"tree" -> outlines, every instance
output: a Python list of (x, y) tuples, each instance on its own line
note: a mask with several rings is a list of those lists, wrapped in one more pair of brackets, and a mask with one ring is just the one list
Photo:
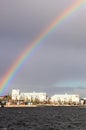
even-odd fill
[(40, 100), (36, 97), (33, 103), (35, 105), (40, 103)]
[(7, 95), (3, 98), (8, 101), (12, 100), (12, 98), (10, 94)]

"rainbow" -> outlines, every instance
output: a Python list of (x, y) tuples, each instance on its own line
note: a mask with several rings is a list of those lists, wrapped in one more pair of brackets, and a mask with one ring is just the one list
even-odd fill
[(64, 11), (61, 15), (58, 16), (60, 17), (58, 17), (44, 30), (33, 42), (27, 46), (27, 47), (23, 52), (17, 59), (7, 72), (4, 76), (0, 82), (0, 95), (4, 95), (8, 89), (8, 88), (10, 85), (14, 77), (15, 77), (19, 70), (27, 60), (27, 59), (31, 57), (31, 56), (40, 45), (44, 43), (43, 42), (49, 34), (59, 26), (64, 20), (68, 18), (68, 16), (70, 16), (81, 7), (85, 4), (86, 1), (84, 0), (77, 0), (77, 2), (76, 2), (71, 6)]

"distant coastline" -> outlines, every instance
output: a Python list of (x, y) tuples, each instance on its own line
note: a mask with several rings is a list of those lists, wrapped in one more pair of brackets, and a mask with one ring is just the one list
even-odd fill
[(55, 107), (53, 106), (57, 107), (55, 106), (60, 107), (66, 107), (64, 106), (69, 107), (86, 107), (85, 105), (61, 105), (49, 104), (45, 104), (47, 105), (43, 104), (45, 105), (41, 104), (39, 105), (5, 105), (4, 107), (8, 108), (12, 108), (15, 107), (13, 108), (19, 107), (23, 108), (24, 107)]

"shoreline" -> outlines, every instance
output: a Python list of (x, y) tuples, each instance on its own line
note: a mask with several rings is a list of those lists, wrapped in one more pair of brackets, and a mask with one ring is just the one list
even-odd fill
[(21, 107), (21, 108), (28, 107), (86, 107), (85, 105), (52, 105), (48, 104), (46, 105), (5, 105), (4, 107), (8, 108), (12, 108), (12, 107), (16, 108)]

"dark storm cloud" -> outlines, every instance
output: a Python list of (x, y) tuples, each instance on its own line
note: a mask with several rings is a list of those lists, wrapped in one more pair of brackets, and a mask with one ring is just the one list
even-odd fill
[[(85, 27), (86, 19), (86, 15), (84, 12), (86, 11), (86, 7), (84, 6), (76, 12), (71, 16), (64, 20), (61, 25), (54, 30), (43, 42), (44, 42), (42, 46), (37, 52), (33, 55), (31, 59), (28, 59), (26, 63), (21, 69), (14, 79), (11, 85), (11, 88), (18, 88), (22, 90), (24, 90), (23, 88), (34, 91), (37, 90), (41, 91), (42, 90), (51, 93), (51, 91), (55, 92), (58, 89), (53, 86), (53, 85), (61, 80), (85, 80), (86, 78), (86, 42), (86, 35), (85, 37), (86, 31), (86, 25)], [(58, 16), (67, 8), (72, 4), (76, 1), (74, 0), (68, 0), (62, 1), (64, 0), (56, 1), (58, 0), (53, 1), (47, 0), (48, 1), (42, 0), (43, 1), (38, 0), (34, 1), (35, 0), (16, 0), (14, 1), (10, 0), (6, 1), (2, 0), (4, 1), (0, 1), (0, 77), (4, 77), (2, 76), (8, 71), (11, 66), (16, 60), (17, 58), (23, 51), (44, 29), (45, 28)], [(64, 89), (60, 88), (59, 87), (59, 92), (63, 91), (64, 92), (68, 90), (65, 87)], [(68, 92), (69, 92), (73, 91), (69, 87)]]

